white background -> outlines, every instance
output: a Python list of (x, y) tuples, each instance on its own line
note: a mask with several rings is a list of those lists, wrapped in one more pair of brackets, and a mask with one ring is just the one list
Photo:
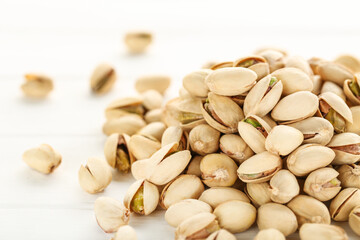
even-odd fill
[[(87, 240), (110, 239), (97, 225), (93, 215), (93, 202), (98, 196), (107, 195), (121, 200), (127, 188), (132, 182), (132, 177), (114, 173), (114, 180), (103, 194), (89, 195), (80, 188), (77, 181), (78, 166), (92, 156), (103, 157), (103, 146), (105, 137), (100, 130), (104, 121), (103, 109), (113, 99), (134, 93), (133, 82), (140, 75), (151, 73), (169, 74), (174, 81), (166, 97), (175, 96), (183, 76), (209, 60), (232, 60), (249, 53), (260, 47), (269, 45), (285, 48), (292, 54), (308, 57), (317, 56), (331, 59), (341, 53), (352, 53), (360, 57), (360, 33), (359, 4), (355, 1), (160, 1), (143, 0), (139, 1), (96, 1), (82, 0), (42, 1), (38, 0), (8, 1), (0, 0), (0, 190), (0, 239), (62, 239)], [(46, 176), (31, 170), (21, 160), (22, 151), (46, 142), (62, 153), (63, 163), (52, 175)], [(25, 72), (45, 72), (54, 78), (55, 90), (46, 101), (32, 101), (25, 99), (19, 89)], [(101, 61), (111, 62), (116, 67), (119, 77), (116, 87), (109, 95), (95, 98), (89, 91), (89, 76), (94, 67)], [(132, 216), (131, 224), (137, 231), (139, 239), (173, 239), (173, 230), (162, 218), (163, 210), (146, 217)], [(154, 43), (146, 55), (134, 56), (127, 54), (122, 39), (127, 30), (148, 30), (154, 33)], [(254, 231), (238, 235), (243, 239), (252, 239)], [(349, 235), (354, 239), (354, 235), (348, 230)]]

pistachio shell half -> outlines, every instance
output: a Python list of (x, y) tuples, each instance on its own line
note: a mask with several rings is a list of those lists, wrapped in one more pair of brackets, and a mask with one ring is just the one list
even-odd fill
[(201, 175), (200, 164), (203, 157), (204, 156), (193, 156), (187, 168), (186, 173), (187, 174), (191, 174), (196, 176), (201, 177)]
[(254, 153), (251, 149), (239, 135), (231, 134), (226, 134), (220, 137), (220, 147), (221, 151), (239, 163), (243, 162), (254, 154)]
[(202, 70), (195, 71), (187, 75), (183, 78), (183, 86), (192, 96), (197, 97), (207, 97), (209, 90), (207, 85), (205, 82), (206, 77), (213, 71), (209, 69), (200, 69)]
[(346, 129), (348, 132), (352, 132), (357, 134), (360, 135), (360, 106), (354, 106), (349, 109), (351, 110), (353, 117), (353, 123), (347, 122), (346, 125)]
[(229, 201), (233, 200), (237, 200), (247, 202), (249, 203), (250, 201), (246, 195), (241, 191), (237, 189), (229, 187), (211, 187), (203, 192), (199, 198), (199, 200), (208, 203), (212, 208), (216, 208), (219, 204)]
[(192, 150), (197, 153), (201, 155), (205, 155), (211, 153), (213, 153), (217, 151), (219, 147), (219, 144), (220, 132), (210, 126), (206, 124), (202, 124), (195, 127), (190, 131), (189, 136), (189, 142)]
[(153, 153), (160, 149), (161, 145), (159, 141), (153, 137), (151, 136), (147, 136), (138, 134), (134, 134), (136, 135), (131, 136), (129, 142), (129, 147), (130, 151), (137, 160), (147, 159), (147, 158), (151, 157)]
[(339, 168), (337, 170), (339, 173), (338, 179), (341, 181), (341, 185), (344, 187), (350, 187), (359, 188), (360, 190), (360, 166), (355, 164), (351, 164), (347, 165), (343, 165)]
[(348, 240), (348, 237), (344, 229), (338, 226), (326, 224), (314, 223), (307, 223), (302, 226), (299, 231), (300, 237), (303, 240), (311, 240), (315, 239), (320, 240), (336, 240), (334, 239), (343, 240)]
[(342, 65), (332, 62), (322, 62), (318, 65), (317, 70), (319, 74), (324, 81), (331, 81), (339, 85), (340, 86), (342, 86), (345, 80), (348, 79), (353, 79), (353, 73), (348, 69)]
[(295, 128), (288, 126), (283, 125), (279, 125), (272, 128), (268, 136), (265, 141), (265, 146), (266, 150), (274, 154), (276, 154), (284, 156), (289, 154), (299, 146), (300, 146), (303, 141), (304, 137), (301, 131), (300, 131)]
[(353, 209), (350, 213), (349, 218), (349, 225), (354, 232), (359, 236), (360, 236), (360, 205), (359, 205)]
[(188, 133), (184, 131), (183, 130), (181, 127), (177, 126), (169, 126), (164, 132), (162, 136), (161, 143), (162, 147), (171, 143), (178, 143), (178, 150), (189, 150)]
[(286, 240), (284, 235), (278, 230), (273, 228), (270, 228), (266, 229), (259, 231), (257, 235), (255, 236), (254, 240)]
[(335, 153), (336, 155), (334, 161), (331, 163), (335, 165), (350, 164), (358, 162), (360, 159), (360, 136), (354, 133), (349, 133), (345, 132), (347, 133), (343, 133), (335, 135), (327, 146), (331, 148)]
[(264, 204), (268, 203), (272, 201), (271, 199), (270, 192), (269, 190), (270, 186), (268, 182), (264, 182), (262, 183), (247, 183), (245, 188), (244, 190), (247, 195), (251, 201), (254, 205), (254, 206), (258, 207)]
[(334, 60), (334, 62), (340, 64), (344, 66), (350, 70), (355, 73), (360, 72), (360, 62), (358, 58), (354, 56), (346, 54), (345, 54), (338, 57)]
[(353, 80), (349, 79), (345, 80), (344, 82), (343, 89), (346, 96), (350, 101), (352, 103), (356, 105), (360, 105), (360, 76), (358, 73)]
[(165, 132), (166, 127), (164, 123), (157, 121), (158, 122), (153, 122), (140, 129), (137, 133), (137, 134), (154, 138), (159, 141), (161, 141), (164, 130)]
[(345, 188), (331, 201), (330, 208), (330, 213), (333, 220), (338, 221), (348, 221), (351, 210), (358, 205), (359, 205), (360, 199), (360, 190), (356, 188)]
[(146, 110), (151, 110), (161, 108), (162, 103), (163, 101), (163, 97), (158, 91), (151, 89), (150, 90), (146, 90), (146, 91), (142, 93), (142, 97), (143, 105), (144, 106)]
[(280, 170), (272, 177), (269, 183), (270, 187), (269, 186), (270, 196), (271, 200), (277, 203), (281, 203), (283, 204), (288, 202), (300, 193), (300, 188), (296, 178), (290, 171), (286, 170)]
[(325, 81), (322, 86), (321, 91), (321, 93), (328, 92), (332, 92), (337, 95), (345, 101), (346, 101), (346, 97), (344, 93), (343, 88), (339, 86), (335, 83), (329, 81)]
[(117, 99), (113, 101), (106, 107), (105, 111), (105, 115), (107, 119), (110, 119), (122, 117), (122, 116), (131, 114), (138, 115), (142, 117), (144, 113), (144, 108), (142, 104), (143, 102), (140, 98), (136, 97), (127, 97), (123, 98)]
[(310, 77), (300, 69), (289, 67), (285, 67), (287, 68), (282, 68), (275, 71), (271, 74), (271, 75), (275, 77), (280, 81), (281, 81), (283, 85), (283, 89), (282, 93), (283, 95), (287, 95), (300, 91), (312, 91), (313, 87), (313, 83)]
[(126, 226), (122, 226), (119, 228), (114, 236), (115, 237), (110, 240), (137, 240), (137, 236), (135, 230), (131, 227), (127, 225)]
[(239, 59), (234, 62), (233, 67), (239, 67), (248, 68), (254, 71), (257, 75), (257, 80), (259, 80), (261, 79), (270, 73), (269, 65), (266, 60), (266, 59), (260, 56), (253, 55), (255, 56), (250, 56), (244, 57)]

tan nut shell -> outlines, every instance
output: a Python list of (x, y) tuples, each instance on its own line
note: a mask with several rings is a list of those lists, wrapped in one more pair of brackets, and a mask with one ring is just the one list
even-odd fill
[(345, 118), (345, 120), (351, 123), (353, 123), (353, 121), (352, 114), (350, 109), (344, 101), (337, 95), (331, 92), (326, 92), (319, 95), (319, 100), (323, 100), (331, 106), (331, 108), (332, 108), (343, 117)]
[(360, 236), (360, 205), (359, 205), (353, 209), (350, 213), (349, 218), (349, 225), (354, 232), (359, 236)]
[(335, 83), (329, 81), (325, 81), (321, 89), (321, 93), (328, 92), (332, 92), (337, 95), (345, 101), (346, 101), (346, 97), (342, 88)]
[(246, 194), (239, 190), (231, 187), (211, 187), (203, 192), (199, 198), (199, 200), (208, 203), (212, 208), (216, 208), (219, 204), (232, 200), (237, 200), (246, 202), (250, 203), (250, 201)]
[(205, 78), (213, 71), (209, 69), (202, 69), (193, 72), (187, 75), (183, 78), (183, 86), (192, 96), (197, 97), (207, 97), (209, 90), (207, 85), (205, 82)]
[(135, 160), (134, 156), (133, 155), (129, 150), (128, 148), (130, 137), (126, 134), (119, 134), (115, 133), (111, 135), (110, 135), (107, 139), (104, 146), (104, 154), (107, 161), (109, 165), (113, 168), (117, 167), (116, 166), (117, 148), (119, 143), (119, 139), (120, 137), (123, 138), (125, 143), (124, 144), (127, 149), (128, 149), (129, 155), (130, 164), (132, 164)]
[(320, 94), (323, 82), (323, 81), (319, 75), (315, 75), (311, 77), (313, 82), (313, 90), (311, 92), (317, 95)]
[(186, 174), (191, 174), (196, 176), (201, 177), (201, 175), (200, 164), (203, 157), (204, 156), (193, 156), (188, 166), (187, 167)]
[(253, 55), (255, 56), (249, 56), (241, 58), (237, 60), (233, 63), (233, 67), (241, 67), (241, 63), (245, 62), (249, 60), (255, 60), (259, 63), (256, 63), (247, 68), (251, 70), (253, 70), (257, 75), (257, 80), (259, 80), (261, 79), (270, 73), (269, 65), (266, 60), (266, 59), (260, 56), (259, 56)]
[(159, 122), (163, 120), (161, 120), (162, 116), (162, 111), (164, 111), (160, 108), (156, 109), (154, 109), (147, 112), (144, 116), (145, 121), (148, 123), (155, 122)]
[(205, 239), (208, 240), (236, 240), (236, 237), (231, 233), (224, 229), (221, 229), (213, 233), (207, 238)]
[(163, 95), (169, 86), (171, 81), (171, 78), (167, 76), (163, 75), (149, 75), (147, 76), (143, 76), (137, 79), (135, 85), (135, 89), (140, 93), (142, 93), (146, 91), (146, 90), (153, 89), (157, 91)]
[(142, 93), (143, 106), (148, 110), (151, 110), (161, 108), (162, 103), (163, 101), (163, 97), (158, 91), (151, 89)]
[(336, 170), (340, 173), (339, 174), (338, 178), (341, 182), (342, 187), (350, 187), (359, 188), (360, 190), (360, 165), (352, 164), (348, 164), (350, 165), (343, 165), (339, 168)]
[(110, 65), (106, 63), (100, 63), (94, 70), (91, 76), (90, 81), (91, 90), (95, 93), (98, 94), (103, 94), (111, 90), (115, 82), (117, 77), (114, 68)]
[(279, 125), (275, 127), (270, 131), (268, 136), (265, 141), (265, 146), (266, 150), (274, 154), (276, 154), (284, 156), (289, 154), (299, 146), (300, 146), (303, 141), (304, 137), (302, 133), (303, 132), (301, 132), (295, 128), (283, 125)]
[(219, 147), (219, 144), (220, 132), (206, 124), (202, 124), (195, 127), (190, 131), (189, 136), (189, 141), (192, 151), (193, 151), (201, 155), (205, 155), (211, 153), (213, 153), (217, 151)]
[(355, 73), (360, 72), (360, 62), (358, 58), (354, 56), (346, 54), (345, 54), (337, 57), (334, 61), (336, 63), (340, 64), (344, 66), (350, 70)]
[(309, 64), (303, 57), (297, 56), (290, 56), (286, 58), (285, 68), (296, 68), (301, 70), (309, 76), (312, 76), (313, 74), (313, 72)]
[[(349, 85), (352, 81), (351, 79), (347, 79), (346, 81), (345, 79), (343, 86), (343, 90), (346, 96), (349, 100), (349, 101), (355, 105), (360, 105), (360, 99), (354, 95), (354, 94), (351, 90), (349, 86)], [(358, 85), (360, 86), (360, 74), (356, 74), (355, 77), (355, 79)]]
[(53, 89), (54, 88), (52, 79), (49, 77), (42, 74), (30, 73), (25, 75), (25, 83), (22, 84), (21, 88), (25, 96), (32, 98), (45, 98)]
[(138, 54), (144, 52), (148, 46), (152, 41), (152, 34), (148, 32), (130, 32), (125, 35), (124, 41), (129, 51), (134, 54)]
[(345, 67), (342, 65), (332, 62), (323, 62), (318, 65), (317, 69), (319, 74), (324, 81), (331, 81), (339, 85), (339, 86), (343, 86), (344, 81), (347, 79), (353, 79), (353, 73)]
[(299, 231), (300, 237), (303, 240), (314, 240), (312, 239), (321, 240), (328, 240), (332, 239), (341, 240), (348, 240), (348, 237), (344, 229), (338, 226), (326, 224), (312, 223), (307, 223), (302, 226)]
[(300, 193), (300, 188), (296, 178), (290, 171), (286, 170), (281, 170), (275, 174), (271, 179), (269, 183), (270, 187), (269, 189), (270, 193), (270, 197), (273, 202), (280, 203), (284, 204), (288, 202)]
[(271, 75), (282, 81), (283, 87), (282, 95), (287, 95), (300, 91), (312, 91), (313, 87), (313, 83), (309, 76), (301, 70), (296, 68), (288, 67), (286, 68), (279, 69), (275, 71), (271, 74)]
[(129, 142), (129, 149), (130, 151), (137, 160), (141, 160), (146, 159), (151, 157), (153, 153), (154, 153), (161, 148), (161, 145), (159, 141), (154, 138), (138, 134), (134, 134), (136, 135), (131, 136)]
[(233, 67), (233, 64), (235, 64), (231, 61), (226, 61), (222, 62), (216, 62), (212, 64), (214, 65), (210, 66), (211, 71), (212, 70), (215, 70), (223, 68), (228, 68)]
[(284, 59), (285, 53), (276, 49), (266, 49), (259, 52), (258, 53), (259, 55), (265, 58), (269, 65), (270, 70), (270, 74), (278, 69), (283, 68), (285, 64)]
[(262, 183), (247, 183), (246, 186), (244, 190), (247, 195), (251, 201), (254, 205), (254, 206), (258, 207), (264, 204), (268, 203), (272, 201), (270, 196), (270, 192), (269, 190), (270, 186), (268, 182), (264, 182)]
[(347, 122), (346, 123), (346, 129), (348, 132), (352, 132), (357, 134), (360, 135), (360, 106), (354, 106), (349, 109), (351, 110), (353, 117), (353, 123)]
[(182, 146), (186, 149), (189, 149), (188, 133), (184, 131), (181, 127), (177, 126), (169, 126), (164, 132), (162, 136), (161, 143), (162, 147), (171, 143), (173, 143), (175, 142), (180, 144), (181, 140), (184, 139), (185, 139), (186, 143), (185, 142), (186, 146)]
[(331, 201), (330, 208), (330, 213), (333, 220), (338, 221), (348, 221), (349, 215), (352, 209), (358, 205), (359, 205), (360, 201), (360, 190), (356, 188), (345, 188)]
[(139, 112), (141, 117), (144, 111), (142, 107), (143, 100), (137, 97), (125, 97), (123, 98), (117, 99), (113, 101), (106, 107), (105, 111), (105, 115), (107, 119), (119, 118), (120, 117), (127, 115), (132, 115), (130, 114), (139, 115), (136, 113), (132, 113), (126, 110), (127, 107), (138, 107), (140, 106), (141, 111)]
[(350, 153), (340, 150), (333, 148), (336, 147), (346, 146), (349, 145), (356, 144), (360, 146), (360, 136), (354, 133), (350, 133), (346, 132), (344, 133), (336, 134), (327, 146), (331, 148), (332, 148), (336, 155), (332, 163), (333, 164), (335, 165), (350, 164), (358, 162), (360, 159), (360, 154), (354, 154)]
[(271, 117), (270, 114), (268, 114), (263, 117), (261, 118), (272, 128), (276, 126), (277, 126), (276, 120), (275, 122)]
[(130, 135), (130, 136), (134, 134), (147, 124), (145, 122), (141, 117), (134, 115), (127, 115), (122, 117), (113, 119), (109, 119), (103, 126), (103, 132), (108, 136), (114, 133), (118, 133), (120, 134), (124, 133)]
[(166, 126), (164, 123), (157, 121), (158, 122), (153, 122), (140, 129), (137, 133), (137, 134), (145, 136), (149, 136), (154, 138), (158, 140), (159, 141), (161, 141), (164, 130), (165, 132)]
[(286, 240), (284, 235), (278, 230), (273, 228), (267, 228), (269, 229), (264, 229), (258, 232), (254, 239), (255, 240)]
[(239, 163), (243, 162), (254, 154), (254, 153), (251, 149), (239, 135), (231, 134), (226, 134), (220, 137), (220, 147), (221, 151)]
[(114, 236), (115, 237), (110, 240), (137, 240), (137, 236), (135, 230), (131, 227), (127, 225), (125, 226), (121, 226), (118, 230)]

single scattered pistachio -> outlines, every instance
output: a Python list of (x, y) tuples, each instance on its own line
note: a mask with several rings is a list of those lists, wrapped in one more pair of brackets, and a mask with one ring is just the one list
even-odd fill
[(278, 230), (284, 234), (285, 237), (293, 233), (297, 230), (298, 226), (297, 220), (295, 214), (287, 207), (283, 205), (276, 203), (267, 203), (259, 207), (258, 211), (257, 222), (258, 228), (261, 230), (270, 228), (274, 228)]
[(236, 237), (231, 233), (224, 229), (221, 229), (213, 233), (207, 238), (205, 239), (208, 240), (236, 240)]
[(162, 147), (169, 144), (174, 142), (178, 143), (178, 150), (188, 150), (189, 148), (188, 133), (178, 126), (169, 126), (164, 132), (161, 141)]
[(192, 151), (193, 151), (201, 155), (205, 155), (211, 153), (213, 153), (217, 151), (219, 147), (219, 144), (220, 132), (210, 126), (206, 124), (202, 124), (195, 127), (190, 131), (189, 136), (189, 141)]
[(217, 62), (217, 63), (215, 62), (212, 66), (211, 65), (209, 69), (214, 70), (220, 69), (223, 68), (228, 68), (233, 67), (233, 64), (235, 64), (231, 61), (226, 61), (224, 62)]
[(315, 75), (311, 77), (313, 82), (313, 89), (314, 90), (310, 91), (316, 95), (319, 95), (320, 94), (323, 83), (323, 81), (319, 75)]
[(250, 203), (250, 201), (248, 197), (241, 191), (237, 189), (230, 187), (211, 187), (203, 192), (199, 198), (202, 201), (208, 203), (211, 207), (215, 209), (218, 205), (232, 200), (237, 200), (245, 202)]
[(162, 103), (163, 101), (163, 97), (158, 91), (151, 89), (149, 89), (142, 93), (142, 97), (143, 105), (147, 110), (151, 110), (161, 108)]
[(345, 95), (347, 96), (351, 103), (352, 103), (355, 105), (360, 105), (360, 74), (356, 74), (353, 80), (349, 79), (348, 79), (344, 81), (343, 88)]
[(321, 91), (321, 93), (328, 92), (332, 92), (337, 95), (345, 101), (346, 101), (346, 97), (342, 88), (343, 87), (338, 86), (336, 83), (328, 81), (325, 81), (322, 86)]
[(202, 175), (202, 179), (205, 184), (210, 187), (222, 187), (232, 186), (235, 182), (237, 178), (236, 172), (237, 166), (231, 158), (224, 154), (219, 154), (215, 153), (213, 154), (209, 154), (203, 157), (200, 164), (200, 168)]
[(238, 169), (237, 173), (239, 177), (243, 182), (250, 183), (258, 183), (265, 182), (271, 179), (282, 167), (282, 159), (277, 155), (272, 154), (266, 151), (265, 152), (259, 153), (251, 157), (242, 163)]
[(166, 126), (163, 122), (159, 122), (153, 122), (148, 124), (144, 127), (140, 129), (137, 133), (137, 134), (154, 138), (159, 141), (161, 141), (162, 137), (163, 134), (166, 128)]
[(301, 70), (309, 76), (313, 76), (313, 72), (311, 68), (309, 63), (302, 57), (298, 56), (290, 56), (286, 58), (285, 68), (290, 68), (288, 67), (296, 68)]
[(321, 201), (326, 201), (330, 200), (336, 196), (340, 192), (341, 188), (341, 182), (336, 177), (340, 174), (332, 168), (321, 168), (310, 173), (306, 179), (304, 187), (304, 191), (311, 196)]
[(314, 198), (306, 195), (299, 195), (289, 202), (287, 205), (295, 214), (297, 218), (298, 223), (300, 227), (304, 224), (309, 223), (320, 223), (329, 224), (331, 223), (331, 219), (329, 211), (325, 204)]
[(350, 227), (353, 231), (355, 233), (359, 236), (360, 236), (360, 205), (359, 205), (353, 209), (350, 213), (349, 218), (349, 225)]
[(203, 212), (195, 215), (187, 219), (180, 223), (176, 229), (175, 234), (175, 240), (196, 240), (205, 239), (213, 233), (220, 229), (220, 227), (217, 220), (215, 215), (207, 212)]
[(251, 149), (239, 135), (233, 134), (226, 134), (222, 136), (221, 135), (219, 142), (221, 151), (239, 163), (241, 163), (248, 159), (249, 157), (253, 156), (254, 153)]
[(168, 224), (174, 227), (176, 227), (183, 221), (199, 213), (205, 212), (212, 213), (212, 209), (210, 205), (202, 201), (194, 199), (185, 199), (173, 204), (166, 210), (165, 215), (165, 219)]
[(131, 165), (135, 160), (133, 155), (129, 150), (129, 143), (130, 137), (126, 134), (121, 134), (113, 133), (115, 134), (110, 135), (107, 139), (104, 146), (104, 154), (106, 159), (108, 163), (111, 167), (119, 170), (119, 171), (127, 173), (130, 169)]
[(194, 175), (198, 177), (202, 177), (201, 176), (200, 164), (203, 157), (204, 156), (200, 156), (196, 155), (198, 156), (193, 156), (187, 168), (186, 173), (186, 174), (190, 174)]
[(131, 32), (126, 34), (124, 40), (126, 45), (128, 49), (131, 53), (136, 54), (143, 53), (146, 49), (151, 43), (153, 38), (151, 33), (147, 32)]
[(204, 186), (200, 178), (194, 175), (189, 175), (185, 174), (179, 176), (165, 186), (160, 196), (160, 206), (167, 209), (172, 205), (182, 200), (187, 199), (198, 199), (204, 190)]
[(117, 78), (115, 69), (110, 64), (104, 63), (100, 63), (94, 70), (91, 76), (90, 80), (90, 84), (92, 92), (96, 94), (103, 94), (109, 92), (113, 86)]
[(306, 223), (301, 227), (299, 231), (300, 237), (303, 240), (311, 240), (315, 239), (318, 240), (348, 240), (348, 237), (344, 229), (338, 226), (326, 224), (316, 223)]
[(144, 118), (147, 123), (156, 122), (161, 122), (162, 120), (161, 121), (162, 115), (162, 111), (164, 111), (160, 108), (156, 109), (154, 109), (147, 112), (146, 113), (144, 116)]
[(183, 78), (183, 86), (192, 96), (206, 98), (208, 94), (209, 90), (207, 85), (205, 82), (205, 78), (213, 71), (209, 69), (201, 69), (203, 70), (198, 70), (191, 73), (187, 75)]
[(313, 57), (309, 59), (308, 62), (314, 74), (319, 75), (318, 66), (322, 63), (327, 61), (325, 60), (317, 57)]
[(87, 192), (92, 194), (100, 192), (104, 190), (110, 183), (112, 179), (112, 174), (110, 169), (108, 165), (105, 161), (98, 158), (89, 158), (85, 166), (81, 165), (81, 166), (78, 172), (78, 177), (80, 186)]
[(359, 188), (360, 190), (360, 166), (355, 164), (347, 164), (349, 165), (345, 165), (339, 166), (341, 167), (336, 170), (340, 173), (339, 174), (338, 178), (341, 182), (342, 187), (348, 188), (349, 187)]
[(25, 78), (25, 83), (22, 84), (21, 88), (25, 96), (32, 98), (45, 98), (53, 89), (54, 88), (52, 79), (49, 77), (45, 75), (33, 73), (29, 73), (24, 76)]
[(244, 232), (252, 226), (255, 221), (256, 217), (256, 208), (249, 203), (242, 201), (236, 200), (233, 200), (222, 203), (215, 208), (213, 214), (216, 215), (219, 222), (220, 227), (225, 229), (233, 233), (237, 233)]
[(146, 75), (148, 76), (143, 76), (137, 79), (135, 83), (135, 89), (140, 93), (142, 93), (148, 90), (152, 89), (157, 91), (162, 94), (164, 94), (171, 82), (171, 78), (167, 76), (163, 75)]
[(318, 64), (317, 70), (319, 74), (324, 81), (331, 81), (339, 85), (339, 86), (343, 86), (344, 81), (348, 79), (353, 79), (353, 73), (347, 68), (342, 65), (339, 64), (334, 62), (327, 62), (325, 61)]
[(325, 167), (330, 164), (334, 160), (335, 154), (333, 150), (327, 147), (321, 145), (315, 144), (306, 144), (301, 146), (291, 153), (287, 158), (287, 166), (290, 171), (295, 175), (299, 177), (304, 176), (317, 169)]
[(270, 228), (266, 229), (259, 231), (257, 235), (255, 236), (254, 240), (286, 240), (284, 235), (278, 230), (274, 228)]
[(346, 125), (346, 130), (349, 132), (355, 133), (359, 135), (360, 135), (360, 106), (354, 106), (350, 108), (350, 109), (352, 113), (353, 119), (353, 123), (347, 122)]
[(360, 190), (357, 188), (345, 188), (331, 201), (330, 208), (330, 213), (333, 220), (338, 221), (348, 221), (351, 210), (358, 205), (359, 205), (360, 201)]
[(123, 98), (117, 99), (113, 101), (109, 104), (105, 110), (105, 115), (107, 119), (110, 119), (119, 118), (123, 116), (133, 114), (142, 117), (145, 111), (144, 107), (143, 106), (143, 102), (140, 98), (136, 97), (125, 97)]
[(241, 58), (237, 60), (233, 63), (233, 67), (238, 67), (249, 68), (249, 69), (254, 71), (257, 75), (257, 80), (259, 80), (261, 79), (270, 73), (269, 65), (266, 60), (266, 59), (260, 56), (259, 56), (253, 55), (255, 56), (249, 56)]
[(334, 160), (331, 164), (336, 165), (350, 164), (358, 162), (360, 159), (360, 136), (354, 133), (349, 133), (345, 132), (347, 133), (343, 133), (337, 134), (335, 135), (327, 146), (331, 148), (335, 153), (336, 155)]
[(346, 54), (345, 54), (338, 57), (334, 60), (334, 62), (340, 64), (344, 66), (353, 72), (356, 73), (360, 72), (360, 62), (358, 58), (354, 56)]
[(43, 173), (47, 174), (51, 173), (61, 164), (62, 160), (62, 156), (49, 145), (45, 144), (43, 144), (38, 147), (30, 149), (24, 152), (22, 156), (23, 160), (28, 166), (37, 171)]
[(108, 197), (100, 197), (95, 200), (94, 206), (94, 210), (96, 219), (99, 226), (107, 233), (112, 233), (117, 231), (119, 227), (127, 225), (130, 219), (130, 211), (126, 208), (125, 208), (121, 202), (115, 199)]
[(269, 183), (268, 182), (264, 182), (262, 183), (247, 183), (245, 188), (244, 190), (247, 195), (256, 208), (262, 205), (267, 203), (272, 202), (269, 189), (270, 187)]
[(107, 120), (103, 126), (103, 132), (108, 136), (114, 133), (118, 133), (120, 134), (124, 133), (130, 135), (130, 136), (136, 133), (137, 132), (146, 125), (145, 121), (140, 117), (135, 115), (128, 115), (117, 118)]
[(136, 135), (131, 136), (129, 142), (129, 147), (130, 151), (137, 160), (141, 160), (149, 158), (153, 155), (152, 154), (159, 150), (161, 147), (161, 143), (155, 138), (151, 136), (142, 135), (138, 134), (134, 134)]
[(272, 73), (271, 75), (276, 78), (280, 81), (282, 82), (283, 88), (282, 94), (284, 95), (288, 95), (299, 91), (312, 91), (313, 87), (313, 82), (310, 77), (306, 73), (301, 70), (297, 68), (290, 67), (286, 67), (277, 70)]
[(137, 236), (135, 230), (131, 227), (127, 225), (126, 226), (122, 226), (119, 228), (114, 236), (111, 240), (137, 240)]
[(277, 126), (276, 126), (270, 131), (268, 136), (265, 141), (265, 146), (266, 150), (274, 154), (285, 156), (289, 154), (294, 150), (301, 145), (304, 139), (304, 136), (301, 131), (300, 131), (295, 128), (288, 126), (283, 125), (279, 125)]
[(285, 66), (285, 62), (284, 58), (286, 54), (283, 53), (285, 52), (280, 51), (277, 49), (265, 49), (260, 52), (256, 53), (258, 54), (264, 58), (265, 58), (269, 65), (270, 70), (270, 74), (278, 69), (282, 68)]
[(269, 183), (270, 187), (269, 188), (270, 193), (270, 197), (273, 202), (284, 204), (288, 202), (299, 194), (300, 190), (300, 188), (296, 178), (290, 171), (286, 170), (281, 170), (275, 174), (271, 179)]
[(125, 207), (131, 211), (141, 215), (148, 215), (153, 212), (156, 208), (159, 202), (159, 192), (157, 187), (153, 184), (146, 180), (142, 179), (138, 180), (131, 185), (127, 191), (124, 198), (124, 203)]
[(210, 92), (205, 102), (201, 103), (201, 111), (207, 123), (214, 128), (219, 131), (223, 133), (232, 133), (236, 132), (237, 125), (239, 121), (241, 121), (244, 117), (243, 113), (241, 109), (231, 98), (215, 94), (212, 92)]

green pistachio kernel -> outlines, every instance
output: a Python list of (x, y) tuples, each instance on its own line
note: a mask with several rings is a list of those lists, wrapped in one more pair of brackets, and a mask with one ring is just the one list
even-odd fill
[(239, 64), (238, 67), (242, 67), (247, 68), (255, 64), (257, 62), (253, 59), (248, 59), (250, 60), (247, 60)]
[(135, 212), (136, 213), (140, 214), (144, 214), (144, 201), (143, 196), (144, 188), (143, 184), (138, 190), (134, 196), (131, 202), (131, 210)]
[(275, 85), (277, 81), (278, 81), (276, 77), (271, 77), (271, 79), (269, 85), (271, 87)]
[(349, 84), (349, 87), (355, 96), (360, 97), (360, 87), (357, 83), (356, 80), (352, 80)]
[(344, 118), (338, 113), (333, 109), (330, 109), (328, 113), (326, 114), (325, 119), (326, 119), (334, 126), (335, 132), (340, 133), (341, 133), (345, 132), (346, 124), (346, 122)]
[(115, 168), (116, 167), (119, 171), (125, 172), (125, 173), (129, 171), (130, 167), (130, 160), (129, 156), (124, 149), (121, 148), (117, 149), (116, 164)]
[(259, 128), (257, 127), (262, 128), (262, 126), (257, 120), (250, 118), (248, 118), (243, 121), (245, 122), (252, 125), (253, 127), (257, 128)]

